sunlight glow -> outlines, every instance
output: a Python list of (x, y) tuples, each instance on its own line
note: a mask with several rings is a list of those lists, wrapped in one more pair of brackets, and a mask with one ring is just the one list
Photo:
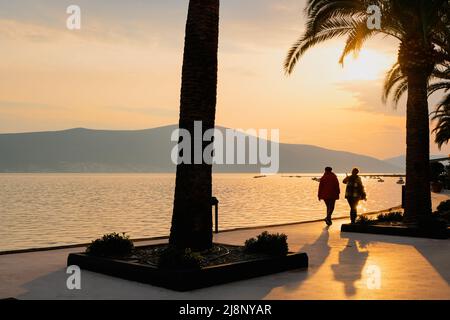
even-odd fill
[(368, 49), (363, 49), (358, 56), (354, 57), (350, 57), (346, 58), (342, 71), (342, 79), (346, 81), (363, 80), (376, 80), (382, 78), (384, 75), (394, 63), (394, 58), (384, 54)]

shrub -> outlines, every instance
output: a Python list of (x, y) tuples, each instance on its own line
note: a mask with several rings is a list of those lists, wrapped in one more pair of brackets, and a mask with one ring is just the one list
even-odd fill
[(418, 227), (423, 230), (427, 232), (433, 233), (437, 233), (446, 232), (447, 226), (447, 222), (439, 217), (435, 215), (428, 215), (426, 216), (422, 216), (418, 218)]
[(356, 222), (357, 224), (364, 225), (369, 225), (375, 223), (375, 220), (370, 219), (368, 216), (362, 215), (360, 216), (359, 216)]
[(436, 212), (433, 214), (437, 216), (436, 217), (440, 219), (445, 220), (447, 224), (450, 224), (450, 209), (449, 211), (437, 212)]
[(270, 234), (266, 231), (254, 238), (248, 239), (245, 243), (245, 247), (244, 251), (250, 253), (262, 253), (274, 255), (287, 255), (288, 251), (287, 235), (283, 234)]
[(134, 244), (133, 243), (125, 233), (121, 235), (117, 233), (105, 234), (102, 238), (93, 241), (87, 248), (86, 253), (97, 256), (125, 256), (131, 254), (134, 248)]
[(445, 166), (441, 163), (437, 162), (433, 162), (431, 163), (430, 164), (430, 177), (432, 182), (437, 182), (442, 180), (442, 177), (445, 172)]
[(377, 220), (380, 222), (399, 222), (403, 221), (403, 213), (401, 212), (390, 212), (383, 214), (383, 213), (377, 216)]
[(442, 202), (438, 205), (437, 209), (438, 213), (441, 213), (450, 211), (450, 200), (447, 200)]
[(192, 250), (188, 248), (183, 250), (174, 248), (169, 246), (169, 247), (162, 251), (159, 257), (158, 264), (158, 268), (177, 269), (199, 269), (203, 266), (204, 262), (204, 258), (198, 253), (193, 252)]

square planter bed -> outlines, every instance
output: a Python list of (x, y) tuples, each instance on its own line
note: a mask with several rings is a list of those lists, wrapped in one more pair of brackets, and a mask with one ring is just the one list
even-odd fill
[[(295, 269), (308, 268), (308, 257), (306, 253), (290, 253), (285, 256), (275, 256), (243, 261), (210, 266), (200, 269), (184, 269), (186, 270), (160, 269), (155, 265), (122, 259), (92, 256), (85, 253), (76, 253), (68, 255), (67, 265), (77, 265), (82, 269), (130, 280), (162, 287), (178, 291), (186, 291), (247, 279)], [(150, 246), (143, 246), (136, 249), (152, 248)]]

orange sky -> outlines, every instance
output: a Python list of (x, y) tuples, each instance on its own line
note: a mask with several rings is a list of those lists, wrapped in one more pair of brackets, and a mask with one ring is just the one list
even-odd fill
[[(74, 1), (36, 1), (24, 0), (10, 1), (0, 0), (0, 133), (65, 129), (75, 127), (84, 127), (102, 129), (141, 129), (177, 123), (184, 28), (188, 1), (174, 0), (167, 3), (159, 1), (77, 1), (82, 10), (82, 30), (70, 31), (65, 28), (66, 7)], [(320, 46), (310, 51), (300, 63), (292, 76), (286, 77), (283, 72), (282, 65), (287, 49), (302, 32), (304, 21), (302, 10), (305, 1), (297, 0), (222, 0), (217, 124), (242, 129), (279, 128), (282, 142), (312, 144), (328, 148), (356, 152), (382, 158), (405, 154), (405, 112), (403, 104), (397, 111), (381, 103), (381, 85), (384, 73), (395, 60), (397, 45), (394, 41), (378, 38), (370, 42), (358, 60), (348, 59), (343, 69), (337, 62), (344, 42), (337, 40)], [(440, 152), (432, 145), (432, 153), (450, 153), (448, 147)], [(431, 99), (431, 105), (437, 101), (438, 97)]]

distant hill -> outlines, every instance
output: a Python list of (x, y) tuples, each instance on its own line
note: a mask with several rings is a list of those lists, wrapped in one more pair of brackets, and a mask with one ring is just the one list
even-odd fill
[[(130, 131), (117, 131), (93, 130), (80, 128), (62, 131), (8, 134), (0, 134), (0, 172), (174, 172), (175, 168), (170, 158), (171, 151), (175, 143), (170, 141), (170, 135), (177, 126), (167, 126), (153, 129)], [(402, 172), (403, 170), (393, 164), (370, 157), (347, 152), (330, 150), (310, 145), (290, 144), (280, 144), (280, 172), (296, 172), (300, 173), (313, 172), (321, 172), (325, 166), (330, 165), (338, 172), (348, 172), (354, 166), (360, 167), (363, 172), (390, 173)], [(259, 172), (259, 165), (218, 165), (214, 167), (215, 172)]]
[[(402, 155), (392, 158), (384, 159), (384, 161), (393, 165), (397, 167), (402, 168), (403, 171), (405, 171), (406, 165), (406, 155)], [(432, 155), (431, 154), (430, 159), (436, 159), (448, 157), (448, 155), (440, 154), (442, 155)]]

